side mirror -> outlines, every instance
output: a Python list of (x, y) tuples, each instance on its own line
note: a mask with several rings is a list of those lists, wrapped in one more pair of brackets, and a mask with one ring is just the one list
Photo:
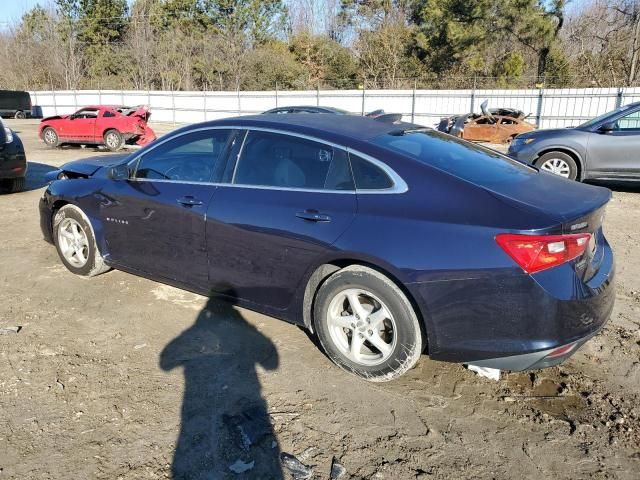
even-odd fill
[(615, 130), (616, 130), (616, 122), (609, 122), (604, 124), (599, 127), (598, 131), (602, 133), (609, 133)]
[(130, 178), (130, 171), (126, 163), (121, 165), (117, 165), (111, 168), (108, 174), (109, 178), (116, 181), (127, 180)]

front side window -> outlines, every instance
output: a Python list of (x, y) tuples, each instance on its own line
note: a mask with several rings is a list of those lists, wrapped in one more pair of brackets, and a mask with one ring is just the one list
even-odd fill
[(258, 131), (250, 131), (245, 141), (232, 183), (246, 185), (319, 190), (353, 190), (353, 181), (345, 152), (322, 143), (284, 134)]
[(640, 111), (636, 111), (625, 116), (619, 119), (616, 123), (616, 130), (627, 130), (640, 131)]
[(192, 182), (209, 182), (213, 180), (214, 173), (224, 160), (227, 142), (231, 130), (205, 130), (183, 135), (172, 139), (151, 150), (142, 156), (136, 169), (135, 178), (140, 179), (168, 180)]
[(99, 111), (100, 110), (94, 109), (82, 109), (73, 114), (73, 118), (80, 119), (93, 119), (97, 118)]

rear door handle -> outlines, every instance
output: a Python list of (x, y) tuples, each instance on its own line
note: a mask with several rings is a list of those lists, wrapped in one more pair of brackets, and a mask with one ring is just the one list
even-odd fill
[(317, 222), (327, 222), (331, 221), (331, 217), (327, 215), (320, 213), (316, 211), (308, 210), (307, 211), (295, 213), (297, 217), (302, 219)]
[(178, 198), (177, 202), (186, 207), (200, 206), (203, 205), (203, 202), (191, 196), (184, 196), (186, 197)]

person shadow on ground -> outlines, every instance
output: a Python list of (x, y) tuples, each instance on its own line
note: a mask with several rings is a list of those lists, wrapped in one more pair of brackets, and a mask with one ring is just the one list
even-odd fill
[(273, 479), (278, 480), (283, 478), (279, 460), (280, 450), (273, 431), (265, 400), (261, 394), (261, 388), (256, 369), (258, 364), (267, 370), (277, 370), (279, 361), (277, 350), (272, 342), (252, 325), (248, 323), (232, 305), (226, 301), (212, 298), (198, 315), (194, 324), (169, 343), (160, 354), (160, 367), (166, 372), (182, 366), (185, 377), (185, 387), (181, 415), (181, 424), (172, 465), (172, 479), (177, 480), (213, 480), (229, 478)]

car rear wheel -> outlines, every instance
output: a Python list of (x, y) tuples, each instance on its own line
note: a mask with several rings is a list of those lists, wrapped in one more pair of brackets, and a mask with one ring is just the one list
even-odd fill
[(379, 382), (392, 380), (402, 375), (416, 364), (422, 352), (423, 333), (413, 307), (402, 291), (389, 279), (375, 270), (360, 266), (350, 266), (337, 272), (324, 282), (318, 291), (314, 307), (314, 324), (319, 340), (330, 359), (343, 369), (369, 380)]
[(59, 142), (59, 138), (57, 133), (52, 127), (48, 127), (43, 130), (42, 135), (43, 140), (45, 144), (49, 147), (54, 148), (58, 146)]
[(571, 180), (576, 180), (578, 172), (577, 164), (571, 156), (562, 152), (550, 152), (541, 156), (534, 164), (540, 169)]
[(120, 150), (124, 143), (124, 139), (122, 135), (116, 130), (108, 130), (104, 135), (104, 141), (106, 146), (109, 150), (114, 152)]
[(25, 119), (26, 117), (26, 116), (25, 112), (21, 111), (17, 111), (14, 116), (14, 118), (19, 119)]
[(61, 260), (68, 270), (78, 275), (92, 277), (107, 271), (111, 268), (104, 264), (104, 260), (97, 247), (92, 227), (88, 219), (81, 209), (74, 205), (65, 205), (55, 213), (53, 225), (53, 236), (57, 250)]

